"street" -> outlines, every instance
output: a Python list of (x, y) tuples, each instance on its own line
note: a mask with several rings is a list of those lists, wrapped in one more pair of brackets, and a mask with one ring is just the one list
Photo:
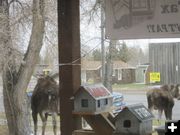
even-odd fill
[[(118, 91), (120, 92), (124, 95), (124, 99), (126, 103), (126, 105), (136, 104), (137, 103), (141, 103), (145, 105), (147, 107), (146, 93), (143, 91), (134, 91), (136, 92), (128, 91)], [(176, 100), (175, 98), (175, 104), (173, 108), (173, 119), (176, 120), (180, 120), (180, 100)], [(153, 113), (157, 119), (157, 111), (154, 111)], [(166, 119), (165, 118), (163, 113), (162, 119)]]
[[(145, 91), (128, 91), (122, 90), (124, 91), (117, 91), (120, 92), (124, 95), (124, 100), (127, 106), (128, 105), (134, 104), (138, 103), (141, 103), (145, 105), (147, 108), (147, 104), (146, 95)], [(180, 120), (180, 100), (176, 100), (175, 98), (175, 104), (173, 110), (173, 119)], [(2, 91), (2, 86), (0, 86), (0, 112), (4, 112), (3, 100)], [(157, 117), (157, 111), (154, 111), (153, 114), (155, 114), (156, 119)], [(164, 115), (164, 113), (162, 117), (163, 119), (165, 118)]]

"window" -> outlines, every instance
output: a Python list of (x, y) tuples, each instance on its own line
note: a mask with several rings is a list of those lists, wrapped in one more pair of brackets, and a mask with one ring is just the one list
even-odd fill
[(143, 74), (147, 73), (146, 72), (146, 70), (143, 70)]
[(122, 69), (118, 69), (118, 80), (122, 80)]
[(124, 120), (123, 125), (123, 127), (128, 128), (132, 127), (131, 126), (131, 121), (129, 120)]
[(108, 103), (108, 99), (106, 99), (108, 98), (104, 99), (104, 105), (107, 105)]
[(116, 74), (116, 70), (114, 68), (113, 71), (112, 76), (115, 76)]
[(81, 107), (88, 107), (88, 99), (82, 99), (81, 102)]
[(100, 107), (100, 100), (98, 100), (97, 103), (98, 103), (98, 107)]

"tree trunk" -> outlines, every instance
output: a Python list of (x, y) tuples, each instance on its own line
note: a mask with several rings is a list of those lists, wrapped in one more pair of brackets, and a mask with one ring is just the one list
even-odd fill
[[(13, 54), (13, 49), (8, 49), (13, 47), (12, 46), (9, 25), (3, 25), (6, 34), (2, 36), (4, 40), (3, 41), (6, 53), (4, 56), (7, 59), (4, 61), (3, 72), (3, 87), (4, 103), (6, 115), (8, 123), (9, 133), (11, 135), (30, 135), (31, 133), (30, 120), (28, 116), (27, 100), (26, 91), (29, 82), (32, 74), (33, 72), (33, 67), (35, 67), (42, 46), (44, 31), (45, 24), (44, 20), (44, 0), (33, 0), (33, 23), (31, 36), (27, 51), (24, 57), (24, 62), (21, 64), (19, 69), (15, 68), (19, 66), (15, 62), (15, 57)], [(0, 6), (5, 9), (6, 12), (1, 12), (4, 13), (6, 17), (5, 21), (7, 22), (4, 24), (9, 24), (8, 4), (6, 0), (0, 0), (0, 4), (2, 4), (2, 2), (7, 3)]]

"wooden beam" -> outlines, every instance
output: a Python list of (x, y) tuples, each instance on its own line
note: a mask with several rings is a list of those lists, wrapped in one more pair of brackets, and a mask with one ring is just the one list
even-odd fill
[(80, 118), (72, 114), (73, 108), (73, 94), (79, 89), (81, 81), (80, 74), (81, 74), (80, 61), (80, 29), (79, 0), (58, 0), (58, 34), (59, 56), (59, 71), (60, 93), (60, 119), (61, 135), (72, 135), (72, 132), (76, 129), (80, 128), (81, 126)]

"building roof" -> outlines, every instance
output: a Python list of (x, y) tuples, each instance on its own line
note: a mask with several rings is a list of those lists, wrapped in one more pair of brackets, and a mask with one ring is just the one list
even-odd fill
[(131, 114), (134, 114), (138, 120), (143, 121), (148, 120), (154, 118), (154, 115), (142, 104), (132, 104), (134, 105), (129, 105), (124, 108), (116, 117), (116, 119), (121, 116), (121, 113), (123, 113), (128, 110), (129, 111), (133, 113)]
[(150, 66), (150, 64), (145, 64), (147, 63), (143, 64), (137, 65), (137, 68), (146, 68)]
[(101, 61), (91, 61), (93, 60), (90, 61), (86, 60), (82, 60), (81, 63), (81, 69), (84, 70), (96, 70), (100, 69), (102, 64), (101, 65)]
[(108, 89), (106, 88), (101, 84), (97, 84), (95, 85), (87, 85), (81, 86), (80, 90), (84, 90), (90, 94), (94, 99), (105, 98), (112, 97), (112, 95)]
[(122, 61), (113, 61), (113, 68), (116, 69), (125, 69), (136, 68), (134, 67), (133, 67), (127, 63), (126, 63)]
[[(86, 60), (82, 60), (81, 65), (81, 69), (84, 70), (97, 70), (101, 68), (102, 64), (102, 62), (100, 61), (95, 61), (89, 60), (91, 61)], [(126, 63), (122, 61), (113, 61), (113, 69), (125, 69), (136, 68), (134, 67), (133, 67), (127, 63)]]

